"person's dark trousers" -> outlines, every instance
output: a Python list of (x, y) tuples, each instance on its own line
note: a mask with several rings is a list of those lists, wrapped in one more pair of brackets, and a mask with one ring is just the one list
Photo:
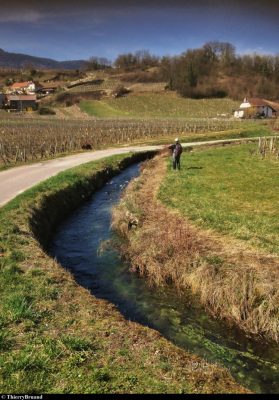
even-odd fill
[(176, 169), (180, 170), (180, 155), (178, 156), (173, 157), (173, 169), (176, 170)]

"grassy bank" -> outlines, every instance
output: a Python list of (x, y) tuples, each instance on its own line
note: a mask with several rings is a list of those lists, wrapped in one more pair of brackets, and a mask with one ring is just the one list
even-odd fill
[(182, 160), (183, 167), (178, 176), (172, 169), (169, 163), (168, 174), (161, 187), (159, 197), (164, 204), (178, 210), (187, 217), (203, 228), (209, 228), (234, 237), (254, 246), (256, 249), (260, 248), (269, 252), (279, 254), (278, 220), (279, 216), (278, 200), (279, 196), (279, 180), (278, 170), (279, 162), (268, 158), (263, 160), (256, 154), (257, 148), (254, 144), (215, 149), (183, 155)]
[[(276, 235), (276, 201), (274, 197), (276, 171), (268, 161), (263, 161), (265, 168), (261, 167), (261, 160), (250, 154), (251, 146), (209, 150), (183, 156), (184, 167), (180, 172), (171, 171), (170, 165), (166, 179), (166, 162), (162, 159), (152, 160), (140, 177), (130, 184), (123, 199), (114, 211), (113, 225), (125, 239), (121, 247), (122, 253), (132, 264), (132, 270), (145, 277), (151, 285), (160, 286), (172, 283), (180, 293), (189, 287), (213, 314), (236, 325), (248, 334), (271, 340), (279, 340), (278, 279), (278, 256), (260, 252), (254, 247), (261, 243), (264, 249), (276, 251), (277, 245), (272, 242)], [(188, 208), (199, 215), (220, 216), (216, 220), (221, 232), (230, 232), (231, 236), (226, 237), (206, 228), (213, 227), (212, 218), (204, 224), (202, 219), (195, 219), (196, 223), (200, 222), (201, 227), (197, 227), (188, 218)], [(266, 174), (257, 182), (257, 187), (251, 183), (253, 170), (256, 166)], [(235, 181), (239, 185), (229, 190), (225, 186), (233, 185), (235, 172), (233, 163), (245, 177), (245, 183), (241, 182), (240, 175)], [(233, 232), (244, 232), (246, 241), (232, 238)], [(202, 174), (206, 174), (206, 164), (212, 173), (211, 178), (201, 179)], [(129, 230), (127, 224), (136, 220), (137, 227)], [(241, 219), (237, 214), (231, 217), (233, 211), (243, 213)], [(256, 217), (250, 210), (254, 205), (257, 210)], [(226, 231), (226, 226), (235, 227), (233, 231)], [(226, 173), (225, 159), (230, 164)], [(270, 187), (266, 190), (264, 182), (269, 182)], [(224, 161), (217, 164), (218, 155)], [(249, 220), (254, 229), (250, 229)], [(258, 226), (258, 234), (254, 234)], [(255, 226), (251, 223), (255, 219)], [(262, 201), (265, 195), (266, 202)]]
[(0, 210), (0, 285), (1, 293), (0, 316), (0, 391), (12, 393), (188, 393), (244, 392), (242, 388), (234, 382), (227, 372), (177, 348), (152, 330), (125, 320), (112, 304), (94, 297), (86, 290), (77, 285), (71, 275), (44, 253), (36, 238), (46, 247), (56, 223), (103, 184), (105, 180), (117, 172), (132, 160), (123, 161), (125, 156), (118, 156), (109, 159), (84, 165), (60, 174), (25, 192)]

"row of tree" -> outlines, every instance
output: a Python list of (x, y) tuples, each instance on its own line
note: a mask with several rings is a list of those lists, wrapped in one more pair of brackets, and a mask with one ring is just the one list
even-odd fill
[(149, 68), (153, 66), (159, 66), (160, 62), (160, 58), (156, 56), (150, 54), (149, 50), (140, 50), (133, 53), (120, 54), (113, 63), (106, 58), (100, 57), (91, 57), (86, 63), (86, 68), (89, 70), (98, 70), (112, 67), (113, 66), (117, 68), (130, 71), (136, 69), (142, 69)]
[(205, 44), (202, 48), (190, 50), (177, 57), (164, 57), (161, 59), (160, 66), (163, 78), (167, 81), (170, 89), (178, 91), (181, 95), (189, 97), (220, 97), (228, 95), (235, 98), (246, 96), (267, 96), (275, 99), (279, 98), (279, 56), (263, 55), (254, 54), (248, 55), (237, 55), (235, 47), (231, 43), (215, 42), (210, 42)]
[[(156, 75), (153, 68), (152, 79), (166, 81), (169, 89), (178, 91), (182, 96), (199, 98), (202, 97), (220, 97), (229, 96), (235, 98), (239, 98), (247, 96), (264, 96), (273, 99), (279, 99), (279, 55), (264, 55), (254, 54), (238, 55), (235, 48), (231, 43), (215, 41), (207, 43), (200, 48), (188, 50), (180, 55), (172, 57), (167, 56), (163, 57), (158, 57), (151, 54), (148, 50), (143, 50), (132, 53), (120, 54), (116, 59), (113, 64), (106, 59), (91, 58), (88, 63), (88, 69), (98, 69), (115, 67), (120, 70), (127, 71), (147, 71), (150, 67), (157, 67)], [(146, 75), (144, 79), (149, 79)]]

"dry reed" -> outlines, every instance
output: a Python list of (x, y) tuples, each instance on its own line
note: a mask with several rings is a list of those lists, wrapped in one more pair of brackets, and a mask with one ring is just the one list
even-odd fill
[(262, 158), (271, 157), (276, 158), (274, 159), (279, 159), (279, 147), (278, 138), (277, 136), (269, 138), (265, 137), (259, 138), (258, 151)]

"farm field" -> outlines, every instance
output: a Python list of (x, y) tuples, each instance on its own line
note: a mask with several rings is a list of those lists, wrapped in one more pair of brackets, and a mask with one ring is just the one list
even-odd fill
[(44, 118), (34, 117), (29, 119), (18, 116), (9, 116), (3, 112), (0, 121), (0, 167), (7, 167), (22, 163), (44, 160), (62, 155), (85, 150), (93, 150), (105, 148), (111, 146), (118, 146), (133, 143), (169, 143), (175, 136), (179, 136), (184, 142), (212, 139), (270, 135), (270, 131), (266, 123), (249, 121), (248, 122), (223, 119), (195, 118), (189, 119), (183, 118), (162, 119), (152, 118), (146, 119), (134, 118), (125, 119), (121, 118), (93, 119), (72, 119)]
[(224, 114), (230, 118), (232, 114), (232, 110), (239, 106), (239, 102), (228, 99), (205, 99), (199, 100), (183, 98), (172, 92), (167, 92), (158, 94), (154, 93), (131, 95), (125, 97), (104, 99), (101, 101), (85, 100), (80, 103), (81, 109), (91, 115), (96, 117), (103, 118), (119, 116), (123, 117), (144, 118), (213, 118)]
[(257, 153), (257, 145), (244, 145), (226, 148), (212, 149), (206, 151), (183, 154), (181, 172), (172, 171), (169, 163), (168, 173), (161, 187), (159, 196), (163, 203), (172, 208), (178, 209), (182, 214), (203, 228), (208, 228), (226, 235), (232, 236), (245, 242), (258, 250), (261, 249), (270, 253), (279, 254), (278, 221), (279, 217), (278, 202), (279, 195), (278, 160), (268, 158), (262, 159)]
[(103, 75), (99, 75), (99, 80), (95, 74), (95, 82), (97, 81), (97, 83), (92, 82), (84, 82), (80, 84), (75, 84), (72, 86), (68, 87), (68, 91), (72, 93), (83, 93), (101, 90), (110, 91), (116, 90), (118, 87), (123, 86), (131, 90), (133, 94), (136, 93), (145, 93), (143, 92), (152, 93), (161, 93), (165, 90), (166, 82), (152, 82), (146, 83), (123, 81), (118, 78), (122, 77), (108, 77), (107, 78), (105, 74)]

